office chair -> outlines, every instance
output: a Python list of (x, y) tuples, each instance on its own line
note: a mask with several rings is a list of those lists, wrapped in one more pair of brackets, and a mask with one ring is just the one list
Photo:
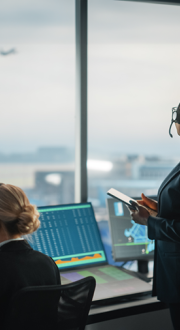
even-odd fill
[(65, 285), (55, 285), (32, 287), (27, 287), (22, 289), (15, 294), (12, 299), (9, 306), (8, 312), (5, 318), (5, 321), (1, 330), (62, 330), (84, 330), (86, 323), (95, 288), (96, 283), (94, 278), (90, 276), (81, 280)]

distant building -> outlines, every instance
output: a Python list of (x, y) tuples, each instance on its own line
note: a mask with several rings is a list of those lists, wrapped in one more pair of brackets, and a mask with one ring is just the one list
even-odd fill
[(64, 146), (60, 146), (56, 147), (42, 147), (40, 148), (36, 151), (32, 153), (16, 153), (8, 154), (0, 153), (0, 163), (62, 163), (73, 162), (74, 160), (74, 152), (70, 148), (62, 147)]
[(38, 196), (38, 198), (45, 201), (46, 205), (50, 205), (73, 203), (74, 201), (74, 171), (39, 171), (35, 173), (35, 184), (34, 191)]
[(135, 162), (131, 164), (131, 175), (132, 179), (149, 180), (161, 180), (165, 178), (171, 171), (174, 168), (177, 163), (173, 160), (171, 162), (165, 160), (151, 161), (144, 159), (144, 161), (135, 161)]
[[(15, 184), (25, 190), (32, 203), (39, 205), (65, 204), (74, 202), (74, 155), (72, 150), (62, 146), (57, 147), (41, 147), (35, 153), (15, 154), (0, 154), (0, 182)], [(111, 165), (109, 168), (103, 167), (103, 162), (98, 160), (93, 163), (99, 165), (88, 170), (88, 197), (97, 208), (104, 208), (106, 204), (107, 192), (110, 188), (114, 188), (132, 197), (139, 197), (143, 191), (146, 195), (157, 195), (158, 188), (164, 179), (178, 162), (176, 159), (169, 160), (156, 157), (147, 157), (139, 155), (123, 155), (113, 159), (107, 159), (104, 165)]]

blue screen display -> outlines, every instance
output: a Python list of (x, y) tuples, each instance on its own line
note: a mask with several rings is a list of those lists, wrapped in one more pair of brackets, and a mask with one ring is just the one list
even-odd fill
[(40, 214), (40, 220), (41, 224), (39, 229), (34, 233), (32, 235), (30, 243), (33, 249), (52, 257), (56, 263), (59, 269), (63, 269), (85, 265), (104, 263), (106, 258), (98, 227), (94, 215), (91, 203), (86, 203), (84, 204), (75, 204), (44, 207), (39, 207), (38, 210)]
[(123, 216), (124, 215), (123, 204), (122, 202), (115, 202), (114, 205), (114, 209), (116, 217), (117, 216)]
[(155, 246), (155, 242), (148, 238), (147, 226), (136, 224), (131, 218), (129, 211), (126, 206), (126, 205), (120, 202), (113, 198), (108, 198), (107, 202), (109, 217), (109, 221), (112, 243), (112, 253), (114, 261), (135, 260), (141, 258), (148, 259), (152, 259)]

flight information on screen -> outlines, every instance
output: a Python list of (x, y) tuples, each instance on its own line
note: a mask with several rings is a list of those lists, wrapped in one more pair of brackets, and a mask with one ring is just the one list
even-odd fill
[(38, 210), (40, 214), (40, 220), (41, 224), (39, 229), (34, 233), (31, 236), (30, 244), (33, 249), (41, 252), (53, 258), (59, 269), (63, 269), (75, 267), (100, 264), (106, 262), (106, 258), (96, 221), (91, 203), (86, 203), (84, 204), (74, 204), (43, 207), (39, 207)]
[(131, 219), (129, 211), (126, 206), (122, 203), (113, 198), (109, 198), (111, 199), (107, 199), (107, 204), (109, 216), (109, 222), (111, 234), (112, 242), (112, 247), (113, 257), (115, 261), (127, 260), (144, 259), (150, 259), (153, 257), (154, 249), (154, 241), (148, 239), (147, 232), (147, 226), (137, 224)]

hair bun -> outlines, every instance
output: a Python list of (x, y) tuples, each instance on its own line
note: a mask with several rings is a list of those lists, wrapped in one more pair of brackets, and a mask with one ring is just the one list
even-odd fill
[(22, 189), (18, 187), (8, 184), (4, 184), (0, 186), (0, 220), (5, 226), (7, 230), (11, 235), (15, 235), (19, 234), (22, 235), (29, 234), (35, 231), (39, 227), (40, 223), (39, 218), (39, 214), (35, 206), (30, 203), (26, 195)]
[(25, 206), (23, 211), (19, 214), (18, 218), (17, 227), (18, 231), (23, 234), (29, 234), (33, 232), (38, 228), (40, 223), (39, 220), (39, 214), (35, 206), (30, 204)]

